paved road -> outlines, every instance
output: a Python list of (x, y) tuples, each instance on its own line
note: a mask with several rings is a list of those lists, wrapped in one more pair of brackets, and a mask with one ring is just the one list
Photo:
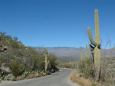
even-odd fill
[(38, 78), (29, 80), (25, 80), (12, 82), (4, 82), (1, 84), (0, 85), (1, 86), (79, 86), (74, 84), (68, 79), (70, 78), (68, 78), (71, 72), (71, 70), (67, 69), (63, 69), (59, 72), (57, 72), (51, 75), (50, 75), (43, 77)]

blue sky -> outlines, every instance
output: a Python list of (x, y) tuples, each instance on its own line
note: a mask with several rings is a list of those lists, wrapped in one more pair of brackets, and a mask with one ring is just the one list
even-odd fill
[(101, 38), (103, 47), (111, 47), (110, 45), (106, 46), (107, 41), (111, 42), (111, 46), (115, 46), (115, 42), (114, 38), (115, 34), (115, 1), (113, 0), (0, 0), (0, 32), (5, 32), (10, 35), (18, 37), (25, 45), (32, 46), (51, 47), (82, 47), (89, 43), (87, 36), (87, 26), (91, 26), (92, 31), (94, 31), (94, 9), (98, 8), (99, 10), (100, 20)]

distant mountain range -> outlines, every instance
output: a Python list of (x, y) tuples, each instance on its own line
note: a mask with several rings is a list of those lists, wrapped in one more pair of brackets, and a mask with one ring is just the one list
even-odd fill
[[(87, 54), (88, 53), (90, 53), (89, 49), (84, 48), (80, 48), (68, 47), (49, 47), (47, 48), (49, 53), (55, 54), (57, 57), (62, 58), (69, 58), (73, 60), (75, 59), (79, 59), (82, 53), (83, 56)], [(115, 57), (115, 48), (110, 48), (112, 49), (102, 49), (102, 56), (105, 57)], [(39, 47), (41, 48), (34, 48), (38, 51), (40, 51), (44, 49), (45, 48)]]

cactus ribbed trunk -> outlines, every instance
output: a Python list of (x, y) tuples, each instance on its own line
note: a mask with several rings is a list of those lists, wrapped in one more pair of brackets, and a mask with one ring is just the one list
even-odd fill
[(96, 80), (99, 80), (100, 74), (100, 65), (101, 61), (100, 63), (101, 59), (101, 53), (99, 45), (100, 47), (100, 38), (99, 25), (99, 19), (98, 10), (95, 10), (95, 41), (97, 45), (96, 46), (94, 50), (94, 56), (95, 70), (95, 76)]
[(100, 63), (101, 59), (101, 52), (99, 48), (98, 50), (97, 46), (94, 50), (94, 59), (95, 71), (95, 78), (97, 82), (100, 78), (100, 71), (101, 73), (100, 69), (101, 69), (100, 65), (101, 61)]
[(48, 57), (46, 53), (45, 55), (45, 73), (47, 71), (48, 63)]
[(44, 67), (45, 65), (44, 69), (45, 67), (45, 72), (47, 72), (48, 64), (48, 52), (46, 48), (44, 52), (45, 62), (45, 63)]

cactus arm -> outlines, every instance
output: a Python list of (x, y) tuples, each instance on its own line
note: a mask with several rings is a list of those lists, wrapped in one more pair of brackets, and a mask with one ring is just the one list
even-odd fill
[(88, 36), (91, 43), (95, 48), (96, 44), (96, 43), (93, 39), (93, 37), (90, 29), (88, 29)]

